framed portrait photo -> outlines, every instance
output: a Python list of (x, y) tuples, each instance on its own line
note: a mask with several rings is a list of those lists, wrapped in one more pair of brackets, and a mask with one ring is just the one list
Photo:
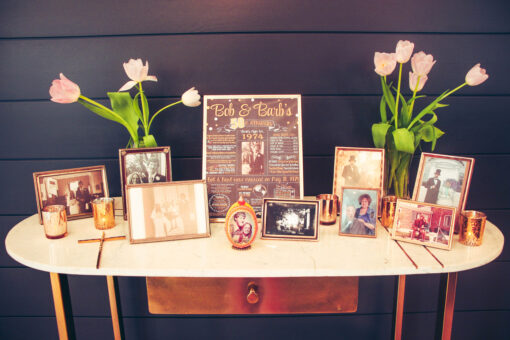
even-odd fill
[(262, 239), (281, 239), (318, 241), (319, 212), (319, 201), (313, 200), (295, 200), (273, 199), (264, 199), (263, 208)]
[(433, 247), (450, 250), (453, 238), (453, 230), (455, 221), (456, 207), (447, 207), (434, 204), (398, 199), (397, 203), (392, 233), (392, 239)]
[(341, 194), (340, 221), (339, 235), (369, 237), (376, 237), (376, 225), (379, 201), (380, 189), (371, 189), (344, 187)]
[(385, 150), (381, 148), (364, 148), (342, 147), (335, 147), (335, 160), (333, 186), (333, 193), (341, 197), (343, 187), (372, 188), (378, 188), (381, 193), (383, 189), (384, 161)]
[(108, 186), (104, 164), (99, 166), (94, 166), (50, 171), (38, 172), (33, 173), (33, 177), (38, 211), (41, 225), (42, 223), (42, 209), (49, 205), (64, 205), (66, 208), (66, 212), (68, 220), (91, 217), (92, 215), (92, 208), (91, 203), (94, 199), (102, 197), (108, 197)]
[(172, 175), (170, 159), (171, 155), (169, 145), (164, 147), (146, 148), (141, 148), (119, 149), (119, 159), (122, 195), (123, 197), (123, 209), (124, 219), (127, 219), (126, 199), (125, 190), (125, 185), (153, 183), (168, 182), (172, 180)]
[(187, 181), (126, 185), (129, 231), (130, 243), (138, 243), (206, 237), (210, 236), (207, 202), (207, 190), (205, 180)]
[(229, 209), (225, 221), (225, 227), (227, 236), (234, 248), (241, 248), (241, 249), (250, 247), (257, 235), (258, 229), (257, 217), (252, 207), (246, 204), (242, 205), (239, 205)]
[(413, 193), (412, 199), (416, 201), (457, 208), (457, 214), (455, 218), (455, 223), (458, 224), (459, 215), (465, 208), (475, 159), (471, 158), (426, 153), (422, 153)]

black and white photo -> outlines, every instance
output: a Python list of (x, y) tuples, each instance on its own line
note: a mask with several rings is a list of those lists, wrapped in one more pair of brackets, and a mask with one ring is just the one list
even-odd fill
[(265, 199), (263, 207), (263, 221), (262, 238), (294, 239), (313, 240), (318, 240), (319, 211), (319, 202), (314, 200), (293, 200)]

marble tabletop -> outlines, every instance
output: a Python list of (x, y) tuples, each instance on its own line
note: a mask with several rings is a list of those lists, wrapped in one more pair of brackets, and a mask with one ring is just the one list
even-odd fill
[[(96, 269), (96, 265), (99, 243), (77, 244), (78, 239), (101, 238), (101, 231), (95, 229), (92, 218), (68, 221), (68, 236), (53, 241), (47, 238), (36, 214), (20, 222), (10, 230), (5, 241), (8, 254), (21, 264), (43, 271), (67, 274), (90, 275), (170, 277), (303, 277), (326, 276), (371, 276), (457, 272), (481, 266), (493, 261), (503, 251), (504, 237), (498, 228), (487, 220), (483, 244), (478, 247), (470, 247), (460, 244), (456, 235), (450, 251), (441, 249), (429, 248), (444, 267), (421, 245), (399, 242), (418, 267), (416, 268), (395, 241), (391, 239), (386, 229), (378, 225), (376, 238), (338, 236), (338, 225), (320, 226), (319, 241), (260, 240), (260, 231), (251, 249), (242, 251), (232, 249), (221, 223), (211, 223), (211, 237), (206, 238), (138, 244), (130, 244), (127, 236), (125, 240), (105, 242), (102, 254), (100, 269)], [(128, 234), (128, 224), (118, 215), (115, 228), (106, 231), (106, 237)]]

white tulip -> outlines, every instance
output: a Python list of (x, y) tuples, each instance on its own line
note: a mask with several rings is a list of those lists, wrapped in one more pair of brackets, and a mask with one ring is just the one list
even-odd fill
[(195, 107), (200, 105), (201, 104), (200, 99), (201, 97), (195, 87), (193, 87), (188, 90), (182, 95), (181, 99), (184, 105), (191, 107)]

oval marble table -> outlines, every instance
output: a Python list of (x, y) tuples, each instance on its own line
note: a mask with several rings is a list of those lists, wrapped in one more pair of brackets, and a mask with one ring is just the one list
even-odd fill
[[(497, 258), (503, 249), (504, 237), (497, 227), (487, 221), (483, 244), (478, 247), (470, 247), (460, 244), (455, 236), (451, 251), (446, 251), (392, 240), (387, 230), (378, 224), (376, 238), (338, 237), (338, 226), (320, 226), (319, 242), (266, 240), (256, 239), (249, 251), (237, 251), (232, 249), (224, 233), (223, 224), (211, 224), (211, 237), (207, 238), (139, 244), (131, 244), (126, 240), (105, 242), (102, 253), (100, 269), (95, 269), (99, 243), (78, 244), (77, 240), (101, 237), (101, 232), (95, 229), (91, 218), (68, 222), (68, 236), (57, 240), (46, 239), (36, 214), (22, 221), (11, 229), (5, 241), (7, 251), (10, 256), (23, 265), (50, 273), (60, 337), (64, 338), (73, 337), (72, 324), (66, 316), (66, 298), (62, 297), (62, 288), (66, 288), (65, 274), (88, 275), (101, 275), (107, 278), (115, 337), (122, 338), (122, 329), (119, 323), (116, 299), (116, 276), (215, 278), (234, 278), (337, 277), (376, 276), (390, 275), (398, 277), (398, 284), (396, 308), (395, 338), (400, 338), (403, 312), (403, 301), (406, 275), (433, 273), (443, 273), (441, 280), (445, 287), (444, 294), (445, 307), (443, 311), (443, 320), (439, 326), (443, 338), (450, 338), (457, 277), (457, 272), (482, 266)], [(106, 231), (106, 237), (128, 234), (128, 224), (120, 217), (116, 217), (116, 227)]]

